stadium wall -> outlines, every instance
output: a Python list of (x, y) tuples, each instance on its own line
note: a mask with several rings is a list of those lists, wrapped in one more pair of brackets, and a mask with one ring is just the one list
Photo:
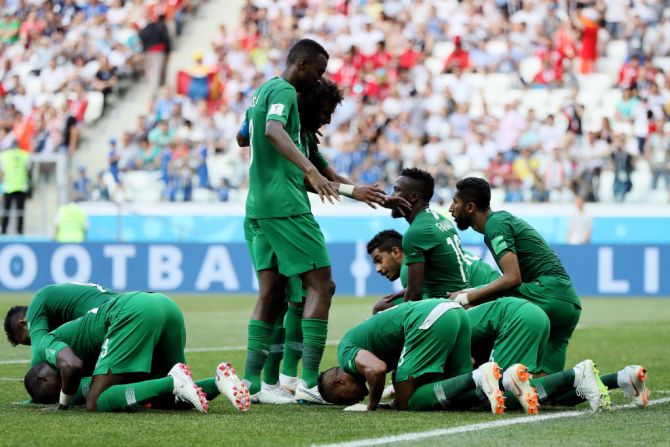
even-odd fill
[[(257, 285), (245, 243), (217, 244), (177, 243), (110, 243), (58, 244), (46, 242), (20, 243), (0, 243), (0, 291), (34, 291), (47, 284), (65, 282), (95, 282), (120, 290), (149, 290), (194, 293), (214, 292), (239, 293), (256, 293)], [(572, 246), (559, 244), (553, 246), (565, 265), (581, 295), (598, 296), (670, 296), (670, 245), (592, 245)], [(399, 288), (399, 284), (393, 284), (376, 274), (366, 252), (365, 243), (361, 241), (356, 243), (331, 243), (329, 247), (338, 295), (382, 295)], [(490, 255), (483, 245), (470, 245), (465, 248), (491, 262)]]

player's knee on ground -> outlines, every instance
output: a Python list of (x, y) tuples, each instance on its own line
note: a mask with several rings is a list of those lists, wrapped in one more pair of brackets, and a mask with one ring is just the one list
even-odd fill
[(367, 388), (363, 380), (345, 372), (339, 367), (333, 367), (323, 372), (319, 375), (317, 384), (319, 392), (326, 401), (338, 405), (351, 405), (362, 401), (368, 393)]

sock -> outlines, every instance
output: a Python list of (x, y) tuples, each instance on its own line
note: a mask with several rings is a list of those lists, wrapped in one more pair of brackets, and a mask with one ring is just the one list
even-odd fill
[(297, 377), (298, 363), (302, 356), (303, 346), (303, 337), (301, 324), (303, 308), (301, 307), (289, 306), (286, 314), (284, 323), (285, 333), (285, 343), (283, 357), (283, 361), (281, 367), (281, 373), (287, 376), (293, 377)]
[(619, 371), (619, 372), (607, 374), (600, 377), (604, 385), (610, 390), (614, 389), (621, 388), (620, 382), (623, 380), (625, 384), (625, 375), (619, 381), (619, 375), (625, 374), (623, 371)]
[(244, 380), (250, 384), (248, 385), (250, 394), (254, 394), (260, 391), (261, 387), (261, 381), (260, 374), (269, 352), (272, 338), (273, 324), (257, 320), (250, 320), (248, 326), (248, 333), (247, 356), (244, 374)]
[(208, 378), (195, 382), (197, 386), (201, 388), (206, 395), (207, 400), (210, 401), (220, 395), (219, 391), (214, 378)]
[(303, 365), (301, 377), (309, 389), (316, 386), (319, 373), (319, 368), (325, 347), (327, 335), (327, 329), (328, 321), (319, 319), (303, 319), (301, 324), (303, 332)]
[(97, 402), (97, 412), (106, 412), (121, 411), (136, 408), (150, 400), (173, 392), (173, 381), (172, 377), (166, 377), (157, 379), (123, 385), (116, 385), (109, 388), (100, 395)]
[(74, 401), (76, 405), (84, 405), (86, 402), (86, 397), (88, 393), (92, 379), (91, 377), (85, 377), (81, 379), (79, 387), (77, 391), (74, 396)]
[(285, 312), (282, 312), (276, 321), (273, 329), (270, 350), (264, 365), (263, 370), (264, 375), (263, 380), (266, 384), (274, 385), (278, 383), (279, 379), (279, 370), (283, 352), (285, 337), (285, 330), (283, 324)]
[(531, 379), (531, 384), (536, 387), (540, 403), (549, 402), (553, 404), (567, 406), (576, 406), (586, 400), (577, 395), (575, 383), (576, 377), (574, 368), (568, 370), (550, 375), (537, 379)]
[(476, 385), (471, 373), (467, 373), (452, 378), (424, 385), (418, 388), (412, 395), (407, 408), (411, 411), (424, 411), (433, 409), (446, 408), (451, 406), (452, 400), (456, 397), (474, 389)]

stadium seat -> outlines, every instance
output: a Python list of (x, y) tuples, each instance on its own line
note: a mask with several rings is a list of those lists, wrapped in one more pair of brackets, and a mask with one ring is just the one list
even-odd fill
[(446, 40), (448, 41), (443, 41), (435, 43), (433, 47), (432, 55), (436, 58), (445, 61), (448, 57), (453, 51), (455, 46), (451, 40)]
[(537, 57), (533, 56), (531, 57), (527, 57), (521, 60), (519, 67), (520, 77), (528, 84), (532, 83), (535, 76), (542, 68), (542, 61)]
[(653, 65), (661, 69), (666, 73), (670, 73), (670, 57), (655, 57), (652, 62)]
[(486, 45), (486, 51), (490, 54), (495, 57), (500, 57), (504, 55), (509, 51), (509, 47), (507, 42), (503, 40), (490, 40)]
[(465, 177), (470, 168), (471, 165), (469, 157), (466, 155), (459, 155), (450, 157), (450, 160), (453, 167), (455, 176), (459, 178)]
[(608, 43), (606, 49), (607, 58), (612, 61), (619, 63), (619, 65), (623, 64), (628, 55), (628, 44), (626, 40), (613, 40)]
[(613, 201), (613, 195), (614, 173), (612, 170), (603, 170), (601, 173), (598, 194), (599, 198), (601, 202), (609, 202)]
[(42, 93), (42, 84), (41, 80), (37, 77), (32, 75), (27, 75), (23, 80), (24, 85), (27, 95), (32, 96), (36, 96)]
[(505, 192), (504, 188), (492, 188), (491, 191), (491, 203), (493, 206), (503, 204), (505, 200)]
[(86, 93), (86, 98), (88, 102), (84, 117), (84, 123), (87, 124), (92, 123), (96, 121), (102, 116), (104, 104), (104, 97), (102, 93), (95, 91), (90, 91)]
[(549, 98), (550, 95), (548, 90), (544, 89), (532, 89), (527, 91), (522, 95), (521, 100), (522, 105), (526, 110), (530, 109), (534, 109), (538, 117), (542, 118), (551, 112), (549, 105), (550, 105)]
[(204, 188), (196, 188), (193, 190), (192, 201), (198, 203), (207, 203), (213, 201), (213, 193), (210, 189)]
[(441, 60), (434, 57), (430, 57), (426, 59), (425, 64), (426, 68), (434, 75), (439, 75), (437, 74), (443, 73), (442, 72), (444, 68), (444, 60)]

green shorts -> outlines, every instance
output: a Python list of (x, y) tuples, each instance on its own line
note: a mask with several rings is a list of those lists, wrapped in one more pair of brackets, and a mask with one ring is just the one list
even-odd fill
[(544, 373), (553, 373), (563, 371), (565, 367), (567, 352), (569, 341), (578, 323), (581, 313), (581, 303), (569, 278), (554, 276), (543, 276), (530, 283), (523, 283), (513, 295), (526, 299), (540, 307), (548, 315), (551, 327), (541, 369)]
[(184, 353), (186, 336), (183, 314), (175, 302), (164, 294), (144, 292), (133, 292), (119, 296), (107, 315), (108, 327), (97, 363), (93, 375), (136, 373), (149, 373), (159, 376), (165, 376), (174, 364), (186, 362)]
[(470, 323), (464, 309), (459, 307), (450, 309), (437, 318), (430, 326), (424, 329), (420, 327), (439, 303), (452, 304), (441, 300), (437, 302), (429, 299), (417, 302), (413, 309), (406, 314), (403, 323), (405, 331), (405, 343), (395, 372), (395, 382), (402, 382), (407, 380), (411, 377), (416, 380), (427, 374), (438, 375), (440, 380), (469, 372), (472, 368), (470, 353)]
[(496, 361), (503, 370), (516, 363), (523, 363), (531, 373), (539, 372), (541, 366), (550, 329), (549, 319), (539, 307), (528, 301), (518, 298), (504, 297), (470, 308), (467, 312), (472, 328), (472, 349), (476, 364), (480, 364), (489, 361)]
[[(295, 275), (288, 278), (286, 289), (286, 301), (290, 303), (303, 303), (303, 295), (302, 282), (299, 276)], [(251, 219), (245, 218), (244, 223), (244, 235), (250, 255), (253, 267), (256, 271), (259, 270), (256, 266), (253, 242), (253, 236), (252, 223)]]
[(330, 262), (323, 235), (318, 224), (310, 212), (302, 215), (278, 218), (248, 219), (252, 234), (252, 256), (257, 271), (269, 269), (276, 269), (283, 275), (288, 277), (304, 273), (313, 270), (330, 266)]

